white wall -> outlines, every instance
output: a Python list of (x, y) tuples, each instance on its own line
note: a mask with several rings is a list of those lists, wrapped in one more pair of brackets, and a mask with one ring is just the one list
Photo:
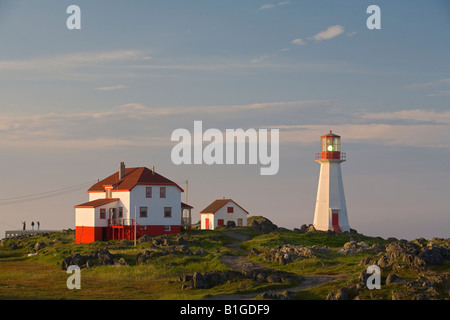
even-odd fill
[(91, 227), (95, 226), (95, 208), (76, 208), (75, 211), (76, 215), (75, 216), (75, 225), (78, 226), (87, 226)]
[[(134, 211), (136, 205), (136, 210), (137, 222), (141, 225), (181, 225), (181, 191), (175, 186), (166, 185), (168, 186), (153, 185), (149, 186), (143, 185), (137, 185), (132, 190), (130, 196), (130, 204), (131, 218), (134, 219)], [(172, 207), (171, 218), (164, 218), (164, 207)], [(140, 207), (147, 207), (147, 218), (140, 218)], [(152, 198), (146, 198), (146, 187), (152, 187)], [(166, 198), (160, 198), (160, 187), (166, 187)]]
[(317, 193), (316, 204), (313, 224), (316, 229), (325, 231), (332, 229), (332, 218), (330, 209), (339, 209), (339, 224), (343, 232), (344, 231), (349, 231), (350, 229), (348, 221), (347, 211), (341, 170), (340, 161), (319, 160), (321, 165)]
[(201, 229), (207, 229), (206, 226), (206, 219), (209, 219), (209, 230), (213, 230), (216, 226), (214, 222), (214, 214), (201, 214)]

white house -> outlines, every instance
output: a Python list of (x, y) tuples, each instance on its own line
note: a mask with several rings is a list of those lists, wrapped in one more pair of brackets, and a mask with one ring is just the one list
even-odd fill
[(248, 212), (235, 202), (231, 199), (219, 199), (216, 200), (203, 210), (200, 212), (201, 218), (201, 229), (212, 230), (219, 226), (223, 225), (227, 225), (227, 221), (234, 221), (237, 226), (247, 226), (247, 218)]
[(120, 165), (119, 171), (96, 183), (87, 191), (89, 195), (89, 201), (75, 206), (76, 243), (86, 243), (98, 240), (125, 239), (133, 240), (135, 236), (134, 232), (136, 228), (137, 237), (147, 234), (154, 235), (180, 233), (182, 225), (182, 210), (186, 209), (190, 211), (192, 207), (181, 202), (181, 193), (185, 191), (172, 181), (155, 172), (154, 168), (150, 169), (145, 167), (125, 168), (123, 161)]

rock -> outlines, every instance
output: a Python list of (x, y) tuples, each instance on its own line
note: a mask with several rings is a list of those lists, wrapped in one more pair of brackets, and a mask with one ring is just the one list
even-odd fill
[(67, 270), (68, 267), (72, 265), (75, 265), (81, 268), (85, 267), (88, 260), (85, 256), (80, 255), (80, 254), (77, 253), (73, 255), (65, 258), (62, 263), (61, 266), (62, 266), (62, 270)]
[(188, 255), (192, 255), (193, 254), (189, 248), (187, 247), (189, 246), (183, 245), (178, 245), (174, 247), (174, 251), (176, 252), (180, 252)]
[(342, 288), (340, 288), (335, 295), (335, 300), (348, 300), (348, 295), (344, 289)]
[(136, 240), (140, 243), (143, 243), (152, 241), (152, 238), (147, 234), (146, 234), (141, 237)]
[(176, 240), (177, 244), (185, 244), (185, 239), (181, 236), (179, 236)]
[(336, 293), (332, 292), (331, 292), (327, 295), (326, 300), (348, 300), (348, 295), (344, 288), (339, 288)]
[(320, 248), (316, 246), (314, 249), (299, 245), (286, 244), (286, 245), (274, 247), (274, 248), (261, 254), (263, 258), (268, 261), (284, 265), (288, 262), (292, 261), (299, 258), (311, 258), (315, 257), (319, 255), (323, 255), (329, 252), (329, 248), (327, 247)]
[(192, 280), (193, 284), (193, 288), (200, 289), (205, 289), (209, 288), (209, 285), (206, 280), (201, 273), (197, 272), (196, 271), (193, 275)]
[(343, 255), (348, 255), (359, 254), (372, 249), (367, 243), (363, 242), (357, 242), (353, 240), (348, 242), (344, 244), (342, 249), (338, 250), (338, 253), (345, 254)]
[(46, 243), (42, 242), (36, 242), (34, 248), (34, 249), (36, 252), (46, 247)]
[(110, 265), (114, 264), (114, 258), (112, 254), (107, 250), (109, 249), (99, 249), (97, 253), (97, 259), (99, 264), (102, 265)]
[(252, 270), (240, 271), (231, 270), (223, 271), (217, 271), (207, 272), (203, 274), (196, 272), (192, 275), (179, 276), (178, 280), (182, 282), (189, 282), (193, 288), (200, 289), (212, 288), (212, 287), (232, 281), (244, 279), (249, 279), (264, 283), (286, 283), (290, 281), (301, 281), (301, 276), (287, 272), (261, 268)]
[(124, 266), (128, 265), (128, 264), (124, 258), (123, 257), (121, 258), (117, 261), (116, 260), (114, 264), (117, 265)]
[(208, 253), (203, 249), (202, 248), (198, 250), (195, 254), (196, 255), (202, 255)]
[(256, 248), (252, 248), (249, 253), (249, 255), (259, 255), (260, 253)]
[(392, 273), (388, 275), (386, 279), (386, 285), (387, 285), (391, 283), (400, 282), (401, 278), (400, 278), (394, 273)]
[(278, 227), (274, 224), (268, 219), (263, 217), (261, 217), (257, 220), (253, 220), (250, 225), (255, 231), (262, 233), (269, 233), (274, 231), (277, 230)]
[(371, 257), (368, 257), (364, 258), (360, 261), (358, 265), (360, 266), (364, 266), (370, 264), (372, 260), (372, 258)]
[(145, 264), (147, 260), (147, 256), (146, 255), (142, 253), (138, 253), (137, 257), (136, 255), (135, 261), (136, 265), (138, 265)]
[(442, 265), (443, 261), (443, 258), (441, 254), (441, 250), (439, 248), (433, 247), (431, 249), (429, 248), (424, 249), (422, 252), (420, 252), (418, 256), (422, 259), (429, 265), (434, 265), (438, 266)]
[(269, 292), (265, 292), (261, 294), (261, 297), (265, 299), (284, 300), (293, 300), (298, 298), (298, 296), (296, 293), (287, 290), (279, 293)]
[(236, 223), (233, 221), (231, 220), (227, 222), (226, 227), (227, 228), (232, 228), (236, 227)]
[(312, 225), (311, 225), (307, 228), (306, 232), (312, 232), (316, 231), (315, 227)]

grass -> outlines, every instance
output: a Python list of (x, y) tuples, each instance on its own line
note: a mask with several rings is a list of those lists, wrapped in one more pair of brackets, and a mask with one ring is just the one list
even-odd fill
[[(220, 260), (221, 255), (243, 254), (232, 250), (228, 245), (237, 241), (229, 233), (236, 233), (246, 236), (247, 240), (241, 243), (240, 248), (247, 250), (254, 248), (265, 251), (282, 244), (329, 246), (330, 251), (326, 256), (307, 259), (298, 259), (283, 266), (266, 261), (260, 256), (250, 256), (249, 259), (267, 268), (286, 271), (306, 276), (311, 275), (345, 275), (345, 277), (310, 289), (298, 291), (300, 299), (324, 299), (329, 292), (352, 282), (357, 282), (360, 273), (365, 271), (365, 266), (358, 266), (361, 259), (370, 255), (369, 253), (345, 256), (336, 252), (349, 240), (364, 241), (370, 245), (376, 243), (385, 244), (391, 241), (380, 238), (348, 233), (313, 232), (300, 234), (292, 231), (275, 232), (267, 234), (261, 234), (248, 227), (243, 227), (230, 230), (194, 230), (188, 234), (183, 234), (186, 244), (194, 254), (202, 248), (206, 253), (199, 255), (173, 254), (152, 256), (144, 265), (136, 265), (135, 260), (137, 254), (146, 250), (153, 250), (150, 242), (138, 243), (136, 247), (130, 242), (122, 241), (98, 242), (87, 244), (75, 244), (73, 232), (53, 234), (49, 236), (38, 235), (21, 240), (14, 239), (6, 241), (0, 247), (0, 299), (55, 299), (96, 300), (115, 299), (120, 300), (133, 299), (175, 299), (190, 300), (225, 294), (243, 294), (284, 288), (286, 284), (259, 283), (249, 279), (228, 282), (209, 289), (180, 289), (183, 283), (177, 280), (179, 276), (196, 272), (223, 271), (228, 269)], [(61, 267), (61, 262), (65, 257), (78, 253), (84, 255), (107, 247), (117, 260), (123, 258), (129, 265), (97, 266), (81, 269), (81, 290), (67, 290), (66, 282), (69, 275)], [(376, 298), (391, 299), (392, 291), (400, 289), (401, 284), (390, 284), (375, 292), (366, 291), (361, 294), (361, 298), (366, 299)], [(405, 280), (418, 278), (418, 272), (404, 269), (396, 273)], [(38, 242), (43, 242), (47, 245), (35, 255), (28, 256)], [(441, 272), (448, 272), (448, 264), (432, 269)], [(174, 243), (177, 236), (172, 236), (168, 238)], [(445, 286), (437, 288), (439, 292), (445, 290)], [(383, 281), (387, 274), (382, 274)], [(159, 245), (156, 250), (162, 250)]]

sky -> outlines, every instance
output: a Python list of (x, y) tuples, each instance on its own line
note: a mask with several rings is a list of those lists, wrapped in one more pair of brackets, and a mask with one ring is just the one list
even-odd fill
[[(117, 171), (122, 160), (129, 167), (154, 166), (157, 172), (184, 187), (188, 179), (188, 203), (193, 206), (194, 219), (199, 219), (199, 212), (216, 199), (230, 197), (252, 214), (265, 216), (281, 227), (292, 229), (313, 222), (320, 165), (313, 160), (320, 149), (320, 136), (332, 130), (341, 136), (342, 150), (348, 156), (342, 170), (350, 227), (366, 235), (408, 239), (450, 237), (450, 3), (444, 0), (414, 1), (349, 0), (345, 1), (200, 0), (110, 1), (1, 0), (0, 5), (0, 237), (8, 230), (20, 229), (23, 221), (40, 221), (42, 229), (75, 228), (74, 206), (88, 200), (87, 190), (92, 183)], [(181, 127), (193, 132), (194, 121), (202, 121), (204, 129), (280, 129), (279, 169), (276, 175), (261, 176), (259, 164), (174, 165), (170, 157), (176, 142), (171, 141), (172, 132)], [(66, 22), (71, 16), (66, 11), (71, 4), (81, 8), (81, 29), (68, 30)], [(381, 8), (381, 29), (369, 29), (366, 22), (371, 15), (366, 12), (371, 4)]]

